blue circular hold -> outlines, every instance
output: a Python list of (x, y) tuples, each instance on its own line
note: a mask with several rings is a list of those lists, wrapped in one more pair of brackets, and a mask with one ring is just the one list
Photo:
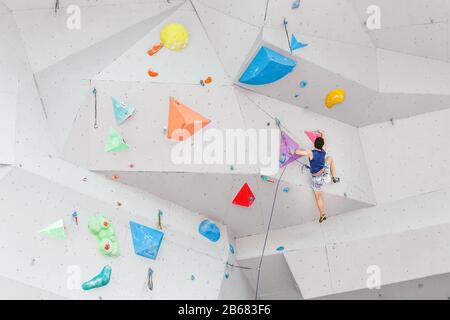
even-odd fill
[(279, 252), (283, 251), (286, 249), (282, 246), (279, 246), (276, 250)]
[(230, 244), (229, 247), (230, 253), (233, 254), (235, 253), (234, 246)]
[(304, 80), (305, 81), (301, 81), (300, 84), (300, 86), (301, 88), (305, 88), (308, 84), (308, 82)]
[(283, 190), (284, 193), (289, 193), (290, 190), (289, 187), (285, 187)]
[(286, 154), (283, 153), (281, 156), (280, 161), (281, 164), (284, 164), (286, 162), (287, 158)]
[(220, 237), (221, 236), (220, 231), (216, 224), (208, 220), (204, 220), (200, 225), (198, 230), (200, 234), (207, 238), (208, 239), (213, 242), (215, 242), (219, 241)]

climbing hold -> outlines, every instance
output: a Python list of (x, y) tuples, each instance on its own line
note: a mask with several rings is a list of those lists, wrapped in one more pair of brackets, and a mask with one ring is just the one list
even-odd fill
[(284, 132), (281, 132), (280, 158), (280, 168), (282, 168), (295, 161), (302, 157), (294, 153), (297, 151), (299, 149), (299, 145), (290, 137)]
[(274, 183), (275, 181), (266, 176), (262, 175), (264, 176), (261, 176), (261, 178), (263, 182), (267, 182)]
[(130, 164), (128, 167), (131, 169), (132, 169), (136, 166), (134, 164)]
[(99, 248), (100, 253), (106, 256), (110, 256), (115, 257), (119, 256), (119, 249), (116, 236), (115, 231), (110, 221), (101, 215), (96, 215), (91, 217), (88, 223), (88, 227), (91, 233), (97, 237)]
[(193, 135), (201, 129), (208, 125), (211, 121), (194, 111), (189, 108), (178, 101), (171, 97), (170, 102), (168, 130), (168, 135), (167, 135), (169, 139), (174, 139), (179, 141), (183, 141)]
[(301, 95), (297, 94), (293, 96), (295, 97), (293, 98), (296, 98), (301, 97), (299, 96)]
[(283, 187), (283, 192), (285, 193), (289, 193), (290, 189), (289, 187), (285, 187), (284, 189)]
[(294, 34), (292, 34), (291, 41), (291, 48), (294, 52), (296, 50), (301, 49), (308, 46), (309, 45), (298, 41)]
[(164, 26), (160, 33), (160, 39), (162, 44), (167, 48), (174, 51), (180, 51), (186, 48), (189, 42), (189, 33), (185, 26), (177, 23), (172, 23)]
[(231, 171), (235, 171), (233, 170), (235, 169), (233, 165), (231, 165), (230, 168)]
[(148, 75), (151, 77), (155, 77), (159, 76), (159, 73), (156, 71), (152, 69), (148, 69)]
[(209, 77), (204, 80), (201, 80), (200, 83), (203, 87), (204, 86), (212, 83), (213, 80), (212, 77)]
[(230, 275), (227, 271), (225, 274), (225, 279), (229, 279)]
[(164, 233), (158, 230), (153, 229), (149, 227), (141, 225), (135, 222), (130, 221), (130, 225), (133, 242), (134, 250), (137, 255), (151, 259), (156, 260), (164, 235)]
[(242, 83), (252, 85), (263, 85), (272, 83), (281, 79), (293, 71), (297, 64), (296, 61), (266, 47), (262, 47), (241, 77), (239, 81)]
[(285, 247), (281, 246), (279, 246), (276, 250), (276, 251), (281, 252), (285, 250)]
[(112, 180), (119, 180), (119, 176), (116, 174), (112, 176)]
[(125, 105), (126, 104), (120, 102), (112, 96), (112, 102), (115, 118), (117, 125), (121, 125), (123, 123), (132, 116), (135, 111), (135, 108), (131, 106)]
[(231, 244), (229, 246), (229, 250), (231, 254), (234, 254), (235, 252), (234, 246)]
[(291, 6), (291, 9), (294, 10), (299, 8), (300, 6), (300, 0), (294, 0)]
[(213, 80), (212, 77), (209, 77), (205, 79), (204, 82), (206, 84), (211, 84)]
[(112, 272), (112, 267), (108, 265), (104, 267), (100, 273), (90, 280), (82, 284), (82, 289), (86, 291), (89, 290), (106, 286), (108, 284), (109, 284)]
[(328, 109), (331, 109), (332, 107), (345, 101), (346, 97), (346, 93), (345, 90), (341, 89), (336, 89), (334, 90), (333, 90), (328, 94), (326, 98), (325, 103)]
[(314, 144), (316, 139), (319, 137), (321, 137), (321, 134), (319, 132), (315, 131), (305, 131), (305, 133), (313, 144)]
[(191, 275), (191, 281), (194, 281), (196, 279), (194, 275)]
[(147, 52), (149, 56), (153, 56), (154, 55), (161, 50), (164, 46), (162, 43), (160, 43), (155, 45)]
[(116, 202), (117, 206), (120, 207), (122, 206), (122, 203), (120, 202)]
[(107, 143), (105, 148), (105, 152), (115, 152), (129, 149), (129, 147), (124, 141), (122, 137), (115, 129), (111, 128), (110, 127)]
[(204, 220), (199, 226), (198, 230), (200, 234), (209, 240), (213, 242), (215, 242), (219, 241), (221, 235), (220, 230), (215, 223), (214, 223), (209, 220)]
[(300, 82), (300, 88), (306, 88), (308, 84), (309, 83), (305, 80), (304, 80)]
[(245, 183), (244, 185), (233, 200), (233, 204), (246, 207), (250, 207), (253, 203), (255, 201), (255, 197), (253, 193), (248, 184), (249, 183)]
[(46, 234), (54, 238), (61, 239), (65, 239), (67, 238), (63, 219), (61, 219), (56, 222), (45, 228), (39, 231), (39, 233)]

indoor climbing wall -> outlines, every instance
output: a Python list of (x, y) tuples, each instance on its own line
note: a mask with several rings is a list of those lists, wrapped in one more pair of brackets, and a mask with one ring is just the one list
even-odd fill
[[(71, 3), (42, 0), (0, 0), (0, 97), (3, 116), (0, 120), (0, 209), (0, 241), (2, 261), (10, 261), (0, 266), (1, 297), (55, 298), (102, 299), (308, 299), (365, 289), (368, 268), (376, 264), (383, 270), (382, 285), (392, 284), (450, 272), (450, 263), (445, 255), (450, 244), (448, 210), (448, 115), (450, 88), (450, 0), (437, 0), (435, 5), (424, 5), (424, 1), (288, 0), (148, 0), (76, 0)], [(174, 162), (173, 151), (193, 147), (198, 157), (213, 138), (221, 139), (228, 129), (248, 134), (253, 130), (270, 130), (274, 135), (257, 147), (270, 147), (275, 172), (266, 175), (264, 163), (227, 163), (227, 149), (217, 151), (224, 159), (209, 163), (191, 154), (190, 163)], [(333, 156), (341, 182), (322, 188), (329, 220), (320, 225), (306, 159), (293, 155), (296, 148), (311, 149), (321, 129), (328, 138), (327, 154)], [(382, 29), (369, 30), (366, 22), (368, 5), (379, 5), (385, 14)], [(80, 29), (67, 24), (74, 8), (82, 13)], [(246, 156), (257, 146), (252, 143), (244, 145)], [(184, 129), (185, 136), (177, 137), (177, 129)]]
[[(2, 266), (1, 274), (15, 280), (67, 298), (107, 299), (120, 298), (157, 299), (184, 299), (188, 298), (207, 299), (214, 299), (218, 297), (228, 256), (228, 242), (226, 228), (219, 225), (221, 236), (218, 242), (213, 243), (198, 233), (198, 226), (204, 218), (170, 204), (161, 202), (161, 209), (147, 207), (148, 212), (135, 213), (127, 210), (126, 198), (121, 206), (109, 204), (84, 195), (24, 170), (12, 169), (3, 180), (1, 193), (3, 210), (1, 240), (3, 260), (16, 261)], [(128, 221), (135, 221), (152, 228), (159, 229), (152, 216), (156, 217), (159, 209), (163, 212), (161, 225), (164, 236), (158, 255), (154, 261), (135, 255), (131, 233)], [(107, 216), (115, 228), (120, 253), (118, 257), (103, 257), (99, 251), (96, 239), (88, 230), (88, 221), (95, 213)], [(80, 283), (88, 280), (98, 273), (104, 265), (110, 265), (112, 269), (111, 283), (102, 290), (85, 292), (81, 290)], [(47, 234), (38, 232), (59, 219), (64, 219), (65, 239), (54, 238), (52, 233)], [(171, 225), (176, 221), (171, 216), (183, 215), (185, 231)], [(147, 287), (147, 272), (150, 267), (153, 271), (153, 290)], [(77, 211), (77, 220), (72, 214)]]

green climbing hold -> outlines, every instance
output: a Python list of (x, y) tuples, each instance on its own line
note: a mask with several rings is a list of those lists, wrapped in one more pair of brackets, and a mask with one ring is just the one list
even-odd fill
[(41, 233), (46, 234), (54, 238), (61, 239), (66, 239), (67, 237), (65, 231), (65, 229), (63, 219), (61, 219), (56, 222), (45, 228), (39, 231)]
[(115, 152), (129, 149), (130, 148), (124, 141), (122, 137), (115, 129), (111, 128), (110, 127), (107, 143), (105, 149), (106, 152)]
[(97, 237), (99, 248), (100, 253), (106, 256), (116, 257), (120, 255), (119, 250), (117, 239), (114, 228), (111, 223), (108, 219), (101, 215), (98, 215), (91, 217), (88, 223), (88, 227), (91, 233)]
[(112, 267), (108, 265), (104, 267), (100, 273), (90, 280), (82, 284), (82, 289), (86, 291), (89, 290), (98, 288), (103, 287), (109, 284), (112, 272)]

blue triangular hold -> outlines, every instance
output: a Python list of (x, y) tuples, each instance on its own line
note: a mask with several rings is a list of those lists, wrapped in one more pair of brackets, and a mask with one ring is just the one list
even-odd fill
[(292, 34), (291, 43), (291, 47), (293, 51), (296, 50), (309, 46), (307, 45), (309, 44), (305, 44), (298, 41), (294, 34)]
[(113, 109), (117, 125), (119, 125), (125, 122), (128, 118), (132, 116), (135, 111), (135, 108), (131, 106), (128, 106), (120, 102), (116, 99), (113, 96), (112, 99)]
[(296, 61), (277, 52), (269, 48), (263, 46), (261, 48), (239, 80), (242, 83), (252, 85), (265, 85), (280, 80), (293, 71), (297, 64)]
[(150, 259), (156, 260), (163, 238), (164, 234), (163, 232), (139, 224), (134, 222), (130, 221), (130, 224), (133, 241), (134, 249), (136, 254)]

